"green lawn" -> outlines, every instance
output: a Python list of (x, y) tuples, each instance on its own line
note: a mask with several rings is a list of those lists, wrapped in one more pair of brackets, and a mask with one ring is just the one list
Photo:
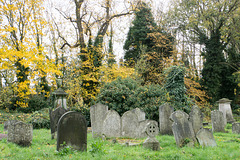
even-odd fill
[[(132, 146), (128, 147), (123, 144), (117, 143), (113, 144), (111, 140), (103, 141), (99, 139), (93, 139), (91, 133), (88, 133), (88, 145), (87, 152), (79, 152), (66, 148), (60, 152), (56, 152), (56, 140), (51, 140), (50, 130), (44, 129), (33, 130), (33, 139), (31, 147), (21, 147), (12, 143), (8, 143), (6, 139), (0, 140), (0, 159), (32, 160), (59, 159), (85, 159), (114, 160), (118, 160), (127, 159), (125, 160), (146, 159), (152, 160), (155, 159), (192, 159), (212, 159), (216, 160), (221, 159), (240, 159), (240, 135), (232, 134), (230, 125), (228, 125), (227, 128), (231, 133), (213, 133), (218, 146), (213, 148), (209, 147), (207, 148), (203, 148), (199, 146), (195, 146), (194, 148), (188, 147), (178, 148), (175, 143), (174, 136), (156, 136), (160, 143), (161, 149), (160, 151), (152, 151), (148, 149), (143, 148), (141, 145), (137, 146)], [(0, 124), (0, 133), (3, 134), (3, 124)], [(142, 143), (144, 139), (137, 140)], [(118, 142), (122, 142), (122, 139), (118, 139)]]

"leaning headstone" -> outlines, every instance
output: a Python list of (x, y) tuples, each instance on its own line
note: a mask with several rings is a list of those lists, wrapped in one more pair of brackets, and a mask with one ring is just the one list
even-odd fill
[(213, 134), (210, 130), (205, 128), (201, 128), (197, 133), (196, 136), (200, 145), (203, 147), (213, 147), (217, 146), (216, 142), (214, 138)]
[(240, 123), (236, 123), (236, 122), (232, 124), (232, 133), (236, 134), (240, 134)]
[(139, 124), (138, 118), (136, 114), (130, 111), (126, 111), (128, 112), (125, 112), (121, 118), (122, 130), (121, 128), (122, 134), (123, 137), (133, 138), (137, 138), (139, 134), (138, 132)]
[(157, 151), (160, 149), (160, 145), (159, 141), (154, 137), (159, 134), (158, 124), (151, 121), (147, 124), (146, 129), (146, 133), (148, 136), (148, 137), (143, 143), (143, 147), (148, 148), (152, 150)]
[(140, 109), (138, 108), (134, 108), (136, 109), (130, 110), (130, 111), (136, 114), (138, 118), (139, 123), (140, 121), (144, 121), (145, 119), (145, 112), (144, 112)]
[(58, 123), (57, 136), (57, 151), (66, 146), (69, 146), (76, 150), (82, 151), (86, 151), (87, 149), (87, 123), (85, 118), (82, 114), (78, 112), (74, 112), (70, 111), (70, 112), (65, 113), (60, 119)]
[(191, 112), (189, 114), (189, 120), (193, 127), (194, 134), (196, 135), (198, 131), (202, 128), (203, 128), (203, 116), (202, 112), (201, 112), (199, 107), (195, 105), (194, 107), (193, 105)]
[(215, 111), (211, 111), (211, 115), (212, 131), (215, 132), (225, 132), (224, 127), (225, 129), (225, 125), (224, 121), (225, 123), (224, 117), (222, 112), (217, 110), (213, 110)]
[(178, 110), (178, 111), (173, 112), (170, 117), (173, 122), (172, 128), (176, 143), (178, 147), (182, 147), (186, 145), (191, 146), (193, 146), (196, 141), (194, 132), (191, 124), (188, 119), (189, 117), (190, 116), (186, 113)]
[(50, 110), (50, 125), (52, 138), (53, 140), (55, 136), (55, 132), (57, 131), (57, 125), (60, 118), (63, 114), (67, 112), (67, 110), (62, 107), (58, 107), (53, 111)]
[(222, 111), (223, 113), (224, 118), (225, 122), (225, 126), (227, 122), (229, 123), (233, 123), (235, 121), (233, 117), (232, 112), (231, 106), (230, 103), (231, 105), (231, 100), (230, 100), (226, 98), (224, 98), (220, 99), (219, 101), (217, 101), (219, 104), (219, 111)]
[(4, 131), (7, 131), (8, 130), (8, 126), (9, 126), (17, 122), (20, 122), (17, 120), (8, 120), (10, 121), (5, 121), (4, 124)]
[(120, 137), (121, 135), (121, 118), (119, 114), (115, 111), (113, 110), (109, 110), (107, 113), (105, 120), (103, 122), (103, 127), (102, 134), (107, 137)]
[(106, 117), (108, 110), (108, 106), (98, 103), (99, 104), (94, 105), (90, 107), (90, 114), (91, 122), (92, 134), (93, 138), (100, 137), (102, 136), (102, 129), (104, 120)]
[(8, 126), (8, 131), (7, 140), (8, 142), (12, 142), (21, 146), (30, 146), (32, 142), (33, 132), (33, 128), (32, 124), (28, 124), (24, 123), (21, 121), (18, 122)]
[(147, 132), (146, 134), (146, 130), (148, 123), (154, 123), (156, 127), (157, 125), (158, 127), (158, 122), (154, 120), (150, 120), (146, 119), (146, 120), (139, 122), (139, 126), (138, 131), (139, 135), (138, 138), (143, 138), (148, 137)]
[(173, 134), (172, 129), (172, 122), (169, 117), (170, 117), (170, 116), (174, 111), (174, 110), (171, 106), (167, 104), (164, 104), (160, 106), (159, 109), (159, 122), (160, 134), (166, 135), (165, 134), (171, 135)]

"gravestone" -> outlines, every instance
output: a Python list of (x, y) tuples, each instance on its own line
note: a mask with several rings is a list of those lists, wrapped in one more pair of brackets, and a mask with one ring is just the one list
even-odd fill
[(136, 114), (130, 111), (128, 111), (124, 113), (121, 118), (122, 130), (121, 128), (122, 134), (123, 137), (133, 138), (137, 138), (139, 134), (138, 132), (139, 124), (138, 118)]
[(13, 124), (8, 126), (8, 131), (7, 140), (8, 142), (12, 142), (21, 146), (30, 146), (32, 142), (33, 132), (33, 128), (32, 124), (28, 124), (24, 123), (21, 121), (14, 123)]
[(87, 123), (85, 117), (81, 114), (82, 113), (70, 111), (64, 114), (63, 114), (58, 123), (57, 134), (57, 151), (66, 146), (71, 146), (73, 149), (81, 151), (87, 151)]
[(222, 112), (217, 110), (213, 110), (215, 111), (211, 111), (211, 115), (212, 131), (215, 132), (225, 132), (224, 128), (225, 126), (225, 122), (224, 117)]
[(160, 149), (160, 145), (158, 140), (154, 137), (157, 135), (158, 135), (159, 131), (158, 124), (152, 121), (151, 121), (147, 124), (146, 129), (146, 133), (148, 136), (148, 137), (143, 143), (143, 147), (148, 148), (152, 150), (157, 151)]
[(236, 123), (236, 122), (232, 124), (232, 133), (236, 134), (240, 134), (240, 123)]
[(182, 147), (186, 145), (191, 146), (193, 146), (196, 141), (194, 132), (191, 124), (188, 119), (189, 117), (190, 116), (186, 113), (178, 110), (178, 111), (173, 112), (170, 117), (173, 122), (172, 127), (172, 128), (176, 143), (178, 147)]
[(156, 126), (158, 126), (158, 122), (154, 120), (150, 120), (146, 119), (146, 120), (139, 122), (139, 126), (138, 130), (139, 136), (135, 138), (143, 138), (148, 136), (146, 132), (146, 128), (149, 122), (150, 123), (155, 123)]
[(17, 122), (20, 122), (17, 120), (8, 120), (10, 121), (5, 121), (4, 124), (4, 131), (7, 131), (8, 130), (8, 126), (9, 126)]
[(107, 137), (120, 137), (121, 135), (121, 120), (120, 116), (117, 112), (113, 110), (109, 110), (107, 113), (106, 117), (103, 123), (103, 127), (102, 134), (103, 134)]
[(171, 135), (173, 134), (172, 129), (172, 122), (169, 117), (170, 117), (170, 116), (174, 111), (174, 110), (171, 106), (167, 104), (164, 104), (160, 106), (159, 109), (159, 124), (160, 134), (166, 135), (165, 134)]
[(108, 110), (108, 106), (98, 103), (99, 104), (94, 105), (90, 107), (90, 114), (91, 122), (92, 134), (93, 138), (100, 137), (102, 136), (102, 129), (104, 120), (106, 117)]
[(145, 119), (145, 112), (144, 112), (140, 109), (138, 108), (134, 108), (136, 109), (130, 110), (130, 111), (136, 114), (138, 118), (139, 123), (140, 121), (144, 121)]
[(203, 147), (213, 147), (217, 146), (216, 142), (214, 138), (213, 134), (210, 130), (205, 128), (201, 128), (197, 133), (196, 136), (200, 145)]
[(67, 112), (67, 110), (62, 107), (57, 107), (54, 111), (50, 110), (50, 125), (52, 138), (53, 140), (55, 136), (55, 132), (57, 131), (57, 125), (60, 118), (63, 114)]
[(223, 113), (224, 118), (225, 122), (224, 120), (225, 126), (227, 122), (229, 123), (233, 123), (235, 121), (233, 117), (232, 112), (231, 106), (230, 103), (231, 105), (231, 100), (230, 100), (226, 98), (224, 98), (220, 99), (219, 101), (217, 101), (219, 104), (219, 111), (222, 111)]
[(192, 125), (195, 136), (196, 135), (198, 131), (202, 128), (203, 128), (203, 116), (202, 112), (201, 112), (199, 107), (195, 105), (196, 106), (193, 106), (190, 113), (189, 114), (189, 120)]

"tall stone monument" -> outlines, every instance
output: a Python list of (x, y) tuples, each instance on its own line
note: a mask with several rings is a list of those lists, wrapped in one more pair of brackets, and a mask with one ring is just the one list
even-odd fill
[(230, 100), (226, 98), (224, 98), (220, 99), (219, 101), (217, 101), (219, 105), (219, 111), (222, 111), (223, 113), (225, 124), (227, 123), (231, 123), (235, 122), (234, 118), (233, 118), (231, 106), (230, 103), (231, 105), (231, 100)]
[(171, 106), (167, 104), (164, 104), (160, 106), (159, 109), (159, 124), (160, 134), (166, 135), (164, 134), (173, 135), (172, 129), (171, 125), (172, 127), (172, 121), (170, 120), (170, 116), (174, 111), (173, 107), (171, 107)]

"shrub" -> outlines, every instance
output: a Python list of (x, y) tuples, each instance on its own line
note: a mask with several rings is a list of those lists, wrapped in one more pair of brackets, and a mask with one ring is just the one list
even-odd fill
[(27, 120), (28, 123), (32, 123), (34, 129), (38, 129), (43, 128), (49, 129), (50, 128), (50, 124), (49, 109), (47, 108), (43, 108), (45, 109), (42, 109), (38, 111), (33, 112), (33, 113)]

